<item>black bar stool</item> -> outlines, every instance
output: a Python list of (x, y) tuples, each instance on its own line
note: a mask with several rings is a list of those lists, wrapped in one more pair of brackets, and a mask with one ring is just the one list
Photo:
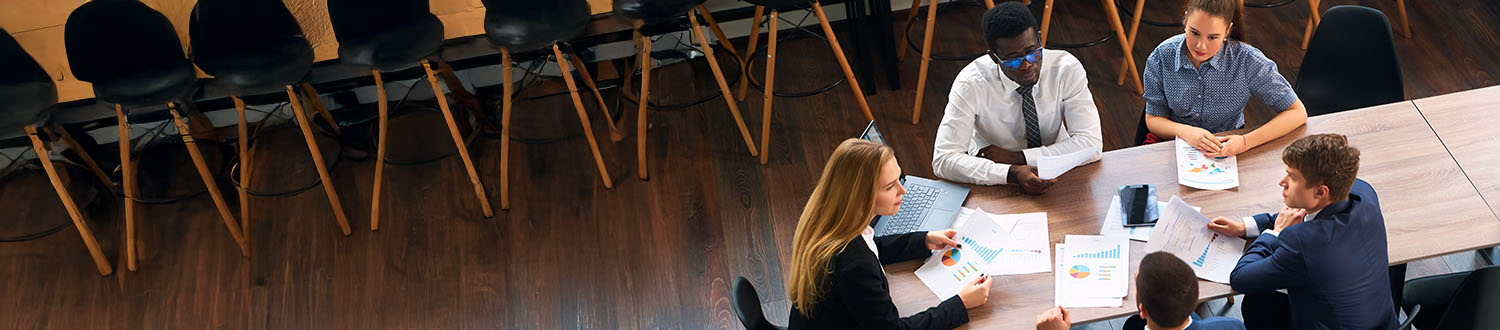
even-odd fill
[(739, 58), (706, 7), (701, 4), (707, 0), (614, 0), (614, 13), (629, 21), (635, 29), (634, 38), (638, 45), (641, 75), (641, 89), (639, 95), (636, 129), (638, 156), (638, 177), (644, 181), (650, 176), (646, 160), (646, 130), (648, 102), (649, 98), (652, 42), (649, 36), (671, 30), (670, 26), (686, 13), (690, 23), (689, 30), (699, 44), (715, 77), (722, 96), (736, 121), (741, 134), (752, 156), (758, 155), (754, 142), (741, 114), (711, 47), (699, 25), (697, 16), (693, 12), (703, 15), (724, 46), (728, 49), (739, 63)]
[[(131, 162), (131, 148), (129, 122), (125, 108), (166, 103), (170, 113), (193, 162), (223, 221), (244, 256), (249, 256), (248, 243), (242, 229), (230, 211), (183, 116), (177, 109), (177, 102), (188, 100), (196, 82), (196, 73), (192, 64), (185, 56), (175, 30), (165, 16), (136, 0), (96, 0), (82, 5), (71, 13), (66, 23), (64, 36), (69, 64), (74, 75), (81, 80), (92, 83), (96, 99), (115, 105), (120, 137), (119, 141), (126, 220), (126, 256), (128, 269), (135, 270), (137, 260), (134, 227), (134, 205), (137, 194), (135, 166)], [(195, 118), (195, 125), (213, 126), (200, 116)]]
[[(79, 208), (61, 178), (39, 133), (38, 124), (50, 123), (51, 113), (57, 101), (56, 87), (50, 76), (4, 29), (0, 29), (0, 67), (7, 68), (0, 71), (0, 103), (0, 131), (5, 133), (24, 131), (31, 141), (33, 149), (47, 175), (90, 253), (94, 263), (101, 275), (112, 274), (112, 269)], [(86, 166), (107, 186), (113, 185), (108, 177), (85, 151), (62, 128), (52, 129), (41, 128), (48, 136), (60, 139), (69, 144), (81, 157)]]
[(509, 209), (509, 176), (508, 172), (512, 98), (512, 52), (518, 53), (550, 49), (555, 58), (569, 91), (599, 172), (606, 188), (612, 188), (613, 182), (607, 170), (569, 66), (569, 61), (582, 75), (583, 80), (598, 100), (601, 111), (605, 114), (612, 141), (619, 141), (624, 137), (616, 128), (608, 108), (588, 71), (575, 53), (570, 48), (566, 57), (560, 46), (583, 33), (590, 20), (590, 8), (587, 0), (560, 0), (539, 2), (528, 0), (491, 0), (483, 2), (486, 7), (485, 30), (489, 41), (500, 48), (503, 91), (501, 122), (502, 130), (501, 145), (501, 209)]
[[(419, 64), (423, 68), (467, 173), (485, 217), (493, 217), (493, 212), (465, 142), (427, 57), (435, 53), (444, 39), (442, 22), (430, 12), (428, 0), (329, 0), (327, 4), (334, 33), (339, 43), (339, 59), (344, 63), (370, 67), (376, 83), (379, 116), (376, 167), (371, 212), (371, 231), (379, 229), (380, 203), (388, 125), (387, 101), (381, 72), (401, 69)], [(460, 86), (454, 87), (456, 81), (449, 81), (450, 90), (457, 94), (464, 89)], [(452, 76), (445, 76), (445, 80), (452, 80)]]
[[(283, 89), (293, 110), (341, 231), (346, 236), (352, 233), (326, 165), (293, 85), (301, 82), (310, 71), (315, 54), (295, 18), (280, 0), (200, 0), (194, 8), (189, 30), (193, 61), (205, 72), (214, 76), (214, 82), (224, 86), (229, 90), (238, 115), (239, 191), (242, 231), (249, 233), (249, 196), (248, 192), (251, 138), (247, 128), (245, 105), (239, 96)], [(313, 106), (333, 128), (339, 127), (322, 106)], [(317, 99), (318, 95), (309, 84), (302, 84), (310, 99)]]
[(760, 164), (766, 164), (768, 160), (770, 127), (774, 89), (774, 76), (779, 15), (781, 11), (803, 8), (810, 5), (817, 17), (828, 42), (837, 59), (862, 112), (868, 120), (873, 121), (874, 119), (858, 81), (855, 77), (846, 57), (819, 2), (815, 0), (745, 0), (750, 3), (756, 5), (756, 14), (753, 20), (750, 42), (746, 53), (754, 52), (756, 45), (756, 39), (759, 33), (759, 26), (762, 18), (760, 14), (766, 9), (770, 9), (770, 13), (767, 42), (765, 83), (764, 90), (763, 114), (759, 158)]

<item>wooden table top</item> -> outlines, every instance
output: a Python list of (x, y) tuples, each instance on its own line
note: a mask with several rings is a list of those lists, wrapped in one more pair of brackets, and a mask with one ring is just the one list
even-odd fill
[[(63, 40), (64, 27), (69, 13), (87, 1), (81, 0), (20, 0), (16, 1), (0, 1), (0, 23), (42, 66), (57, 83), (60, 102), (93, 98), (92, 84), (75, 79), (69, 68)], [(306, 37), (313, 46), (316, 62), (338, 58), (338, 44), (333, 34), (327, 11), (326, 0), (283, 0), (300, 24)], [(443, 22), (445, 37), (449, 39), (483, 34), (483, 19), (485, 8), (480, 0), (430, 0), (430, 9)], [(185, 52), (188, 48), (188, 29), (191, 12), (196, 0), (140, 0), (167, 17), (177, 31)], [(611, 0), (589, 0), (592, 15), (609, 13), (613, 9)], [(208, 77), (200, 71), (199, 77)]]
[(1500, 85), (1420, 99), (1414, 102), (1429, 124), (1443, 142), (1480, 194), (1489, 204), (1492, 211), (1500, 207), (1500, 181), (1500, 161), (1500, 141), (1493, 136), (1496, 128), (1500, 126), (1500, 107), (1493, 101), (1500, 98)]
[[(1296, 138), (1315, 133), (1338, 133), (1347, 135), (1362, 152), (1360, 177), (1370, 183), (1379, 194), (1386, 222), (1391, 264), (1500, 244), (1500, 219), (1496, 218), (1410, 101), (1402, 102), (1311, 118), (1307, 126), (1239, 156), (1241, 187), (1227, 191), (1203, 191), (1177, 185), (1171, 142), (1105, 152), (1100, 161), (1068, 171), (1046, 195), (1036, 197), (1020, 195), (1013, 188), (975, 187), (965, 205), (1000, 214), (1048, 211), (1050, 242), (1061, 243), (1066, 234), (1098, 234), (1110, 199), (1121, 185), (1148, 183), (1157, 185), (1159, 200), (1168, 200), (1176, 194), (1208, 215), (1237, 218), (1277, 209), (1283, 205), (1277, 183), (1285, 171), (1279, 153)], [(995, 277), (988, 304), (969, 311), (973, 328), (1020, 329), (1034, 327), (1034, 316), (1054, 305), (1053, 275), (1049, 273)], [(887, 266), (894, 301), (903, 315), (913, 314), (941, 302), (913, 273), (921, 261), (911, 261)], [(1081, 308), (1070, 310), (1076, 324), (1135, 314), (1134, 283), (1121, 308)], [(1228, 285), (1200, 280), (1200, 301), (1231, 295)], [(1131, 279), (1144, 252), (1145, 243), (1131, 241)]]

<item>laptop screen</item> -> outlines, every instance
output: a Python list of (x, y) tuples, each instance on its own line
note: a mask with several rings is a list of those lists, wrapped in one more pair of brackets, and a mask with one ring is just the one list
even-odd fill
[(860, 138), (867, 140), (879, 143), (883, 145), (890, 145), (884, 141), (883, 135), (879, 132), (877, 127), (874, 121), (871, 121), (867, 126)]

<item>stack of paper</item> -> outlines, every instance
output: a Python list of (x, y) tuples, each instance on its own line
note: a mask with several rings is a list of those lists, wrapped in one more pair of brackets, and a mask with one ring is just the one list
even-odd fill
[(956, 295), (962, 285), (981, 275), (987, 274), (986, 270), (995, 263), (1000, 251), (1011, 241), (1010, 234), (984, 213), (978, 213), (960, 229), (954, 239), (964, 244), (962, 248), (946, 248), (935, 253), (919, 268), (915, 272), (918, 278), (932, 290), (941, 300)]
[(1040, 156), (1037, 160), (1036, 165), (1039, 179), (1048, 180), (1054, 179), (1068, 171), (1076, 167), (1095, 160), (1099, 154), (1097, 150), (1093, 148), (1085, 148), (1066, 154), (1047, 156)]
[(1199, 278), (1220, 283), (1229, 283), (1230, 274), (1242, 255), (1246, 241), (1242, 238), (1224, 236), (1207, 228), (1209, 219), (1188, 205), (1178, 197), (1174, 196), (1166, 208), (1162, 209), (1161, 216), (1156, 225), (1156, 232), (1147, 243), (1145, 252), (1166, 251), (1171, 253), (1189, 264)]
[[(953, 226), (963, 231), (965, 223), (973, 219), (988, 218), (1010, 233), (1011, 241), (999, 254), (996, 261), (987, 270), (990, 275), (1006, 275), (1044, 273), (1051, 270), (1050, 239), (1047, 216), (1046, 212), (998, 215), (976, 209), (962, 208)], [(973, 214), (982, 214), (984, 217), (974, 217)], [(969, 243), (959, 242), (967, 246)]]
[(1235, 156), (1223, 157), (1207, 157), (1179, 137), (1175, 141), (1177, 172), (1179, 179), (1179, 184), (1200, 189), (1211, 190), (1223, 190), (1237, 187), (1239, 183), (1237, 161)]
[(1057, 246), (1058, 261), (1054, 275), (1056, 304), (1065, 307), (1120, 307), (1127, 293), (1130, 280), (1128, 239), (1121, 237), (1111, 237), (1086, 235), (1067, 235), (1064, 243)]
[[(1155, 226), (1139, 226), (1127, 227), (1123, 225), (1123, 216), (1122, 205), (1120, 199), (1117, 194), (1112, 200), (1105, 219), (1100, 231), (1100, 235), (1114, 237), (1123, 236), (1136, 241), (1148, 241)], [(1157, 202), (1158, 206), (1158, 210), (1165, 210), (1169, 204), (1165, 202)], [(1195, 207), (1191, 207), (1195, 210), (1200, 210), (1201, 208)]]

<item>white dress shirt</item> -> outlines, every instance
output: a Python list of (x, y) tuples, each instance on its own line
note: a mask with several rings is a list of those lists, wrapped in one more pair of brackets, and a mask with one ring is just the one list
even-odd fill
[(988, 56), (981, 56), (970, 63), (957, 75), (949, 95), (949, 101), (937, 133), (933, 161), (934, 175), (947, 180), (980, 185), (1008, 184), (1009, 164), (996, 163), (976, 155), (981, 148), (994, 145), (1006, 150), (1023, 152), (1028, 165), (1035, 165), (1040, 156), (1060, 155), (1087, 149), (1095, 150), (1094, 160), (1098, 160), (1102, 145), (1100, 121), (1097, 109), (1089, 89), (1084, 66), (1067, 51), (1044, 50), (1038, 82), (1032, 90), (1043, 147), (1027, 148), (1026, 127), (1022, 112), (1022, 99), (1017, 90), (1020, 85), (1006, 77)]

